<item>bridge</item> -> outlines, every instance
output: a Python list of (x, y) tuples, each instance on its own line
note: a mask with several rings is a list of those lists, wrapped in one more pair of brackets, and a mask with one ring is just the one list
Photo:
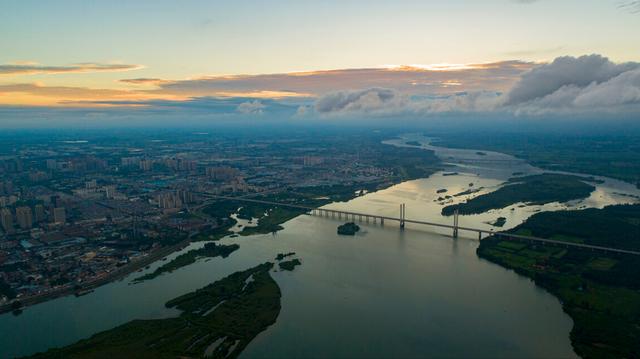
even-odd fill
[(459, 213), (455, 211), (452, 225), (419, 220), (409, 219), (405, 218), (406, 210), (405, 204), (400, 204), (399, 209), (399, 217), (395, 217), (341, 210), (311, 207), (278, 202), (262, 200), (244, 197), (236, 197), (210, 194), (205, 192), (197, 192), (200, 196), (213, 199), (229, 200), (242, 202), (262, 204), (285, 207), (303, 210), (309, 215), (313, 215), (362, 222), (384, 225), (385, 222), (398, 222), (400, 230), (404, 230), (406, 223), (429, 226), (432, 227), (448, 229), (452, 231), (452, 237), (457, 239), (459, 231), (473, 232), (478, 234), (478, 240), (482, 240), (484, 235), (497, 237), (508, 240), (515, 240), (528, 241), (531, 243), (539, 243), (543, 245), (551, 245), (584, 249), (619, 254), (640, 255), (640, 251), (627, 250), (623, 249), (601, 246), (555, 240), (531, 236), (513, 234), (484, 229), (460, 226), (459, 223)]

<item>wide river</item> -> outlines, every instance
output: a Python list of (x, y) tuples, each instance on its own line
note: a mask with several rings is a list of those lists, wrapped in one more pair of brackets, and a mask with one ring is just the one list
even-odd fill
[[(167, 300), (201, 287), (230, 274), (274, 259), (277, 253), (295, 251), (303, 264), (292, 272), (274, 271), (273, 276), (282, 289), (282, 310), (275, 324), (259, 335), (243, 352), (243, 357), (510, 357), (575, 357), (568, 337), (573, 321), (562, 311), (560, 301), (525, 278), (476, 256), (478, 242), (475, 234), (461, 232), (459, 240), (452, 239), (448, 231), (416, 226), (400, 231), (395, 223), (363, 224), (361, 232), (353, 237), (337, 236), (336, 228), (340, 220), (302, 215), (284, 224), (285, 229), (276, 234), (222, 239), (224, 243), (236, 242), (242, 247), (226, 259), (204, 260), (144, 283), (132, 285), (131, 280), (143, 273), (134, 273), (123, 280), (105, 285), (82, 297), (69, 296), (29, 307), (19, 316), (8, 314), (0, 316), (0, 358), (21, 356), (68, 344), (131, 320), (175, 316), (176, 312), (163, 308)], [(406, 141), (417, 140), (453, 166), (445, 172), (459, 172), (451, 177), (437, 173), (428, 178), (405, 182), (343, 203), (333, 203), (325, 207), (397, 216), (400, 202), (406, 204), (408, 218), (450, 223), (453, 219), (440, 216), (441, 204), (433, 201), (439, 197), (473, 188), (492, 191), (515, 172), (530, 174), (542, 171), (521, 161), (500, 153), (444, 149), (428, 145), (428, 139), (418, 135), (407, 135), (387, 143), (402, 146)], [(610, 204), (636, 202), (640, 192), (633, 185), (605, 178), (589, 198), (569, 204), (551, 204), (544, 206), (514, 206), (485, 214), (461, 217), (460, 225), (491, 229), (488, 223), (501, 215), (507, 218), (506, 229), (515, 226), (537, 211), (567, 208), (600, 207)], [(166, 262), (160, 261), (151, 266), (149, 271)], [(448, 189), (446, 194), (435, 193), (439, 189)], [(184, 251), (203, 245), (197, 242)]]

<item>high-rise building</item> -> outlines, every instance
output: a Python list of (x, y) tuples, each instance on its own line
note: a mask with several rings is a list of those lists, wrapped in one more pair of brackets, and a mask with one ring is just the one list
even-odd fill
[(20, 207), (16, 208), (16, 216), (19, 227), (24, 230), (32, 228), (33, 222), (33, 218), (31, 208), (30, 208), (26, 206), (22, 206), (24, 207)]
[(53, 209), (53, 222), (56, 223), (64, 224), (66, 221), (66, 212), (64, 207), (58, 207)]
[(54, 159), (47, 159), (46, 161), (46, 165), (47, 169), (52, 170), (56, 170), (58, 167), (57, 161)]
[(46, 217), (44, 206), (41, 204), (37, 204), (36, 206), (35, 204), (34, 210), (35, 218), (34, 218), (36, 223), (40, 223), (44, 221), (45, 221)]
[(13, 224), (13, 217), (11, 211), (7, 208), (3, 208), (0, 212), (0, 223), (6, 233), (13, 233), (14, 229)]
[(94, 179), (86, 182), (85, 183), (85, 189), (90, 190), (96, 189), (97, 187), (97, 181)]

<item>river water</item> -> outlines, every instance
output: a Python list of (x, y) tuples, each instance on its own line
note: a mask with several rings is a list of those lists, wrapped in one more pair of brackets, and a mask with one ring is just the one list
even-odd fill
[[(361, 224), (362, 231), (353, 237), (337, 236), (336, 227), (344, 221), (303, 215), (284, 224), (284, 229), (276, 234), (222, 239), (222, 243), (239, 243), (241, 248), (225, 259), (202, 260), (192, 265), (133, 286), (130, 280), (148, 271), (132, 274), (123, 280), (105, 285), (82, 297), (67, 296), (27, 308), (20, 316), (0, 315), (0, 357), (21, 356), (68, 344), (134, 319), (164, 318), (176, 315), (175, 311), (164, 309), (167, 300), (206, 285), (231, 273), (273, 260), (277, 253), (295, 251), (303, 264), (292, 272), (277, 271), (272, 274), (282, 289), (282, 310), (275, 324), (259, 335), (243, 352), (244, 357), (575, 357), (568, 338), (573, 322), (562, 310), (558, 300), (525, 278), (476, 256), (477, 238), (462, 231), (458, 240), (451, 239), (449, 231), (409, 225), (404, 232), (392, 224)], [(389, 140), (389, 144), (402, 145), (407, 141), (417, 140), (452, 165), (446, 172), (459, 172), (451, 177), (437, 173), (426, 179), (410, 181), (342, 203), (333, 203), (325, 207), (397, 216), (400, 202), (406, 204), (406, 217), (450, 224), (452, 219), (440, 216), (439, 189), (447, 189), (446, 194), (455, 194), (471, 188), (482, 188), (481, 192), (493, 190), (515, 172), (530, 174), (542, 171), (523, 162), (499, 153), (444, 149), (429, 146), (429, 139), (416, 135), (406, 135), (401, 139)], [(506, 229), (515, 226), (537, 211), (567, 208), (600, 207), (608, 204), (635, 202), (640, 192), (629, 184), (605, 178), (590, 198), (572, 203), (522, 207), (518, 205), (485, 214), (461, 217), (460, 225), (492, 229), (488, 223), (501, 215), (507, 218)], [(166, 262), (160, 261), (151, 265), (150, 271)], [(204, 245), (196, 242), (183, 251)], [(458, 196), (455, 201), (465, 200), (468, 196)]]

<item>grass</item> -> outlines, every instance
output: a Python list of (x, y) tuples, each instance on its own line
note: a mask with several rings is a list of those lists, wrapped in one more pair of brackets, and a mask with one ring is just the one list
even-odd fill
[(44, 353), (34, 355), (33, 358), (160, 358), (203, 357), (208, 354), (213, 358), (237, 358), (242, 351), (257, 335), (275, 322), (281, 307), (280, 301), (281, 291), (269, 273), (274, 264), (264, 263), (248, 270), (237, 272), (210, 285), (169, 301), (165, 306), (180, 310), (181, 314), (175, 318), (152, 320), (135, 320), (60, 349), (52, 349)]

